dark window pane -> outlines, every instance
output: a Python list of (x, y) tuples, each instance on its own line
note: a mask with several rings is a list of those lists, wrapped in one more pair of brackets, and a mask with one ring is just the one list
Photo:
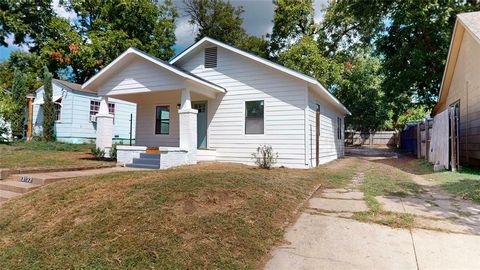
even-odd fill
[(264, 101), (247, 101), (245, 104), (245, 134), (264, 134)]
[(169, 134), (169, 129), (170, 117), (169, 106), (157, 106), (156, 109), (156, 120), (155, 133), (158, 134)]

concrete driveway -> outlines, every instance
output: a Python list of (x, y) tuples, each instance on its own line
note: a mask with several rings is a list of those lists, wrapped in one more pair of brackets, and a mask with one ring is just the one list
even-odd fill
[[(344, 189), (327, 189), (309, 199), (307, 208), (287, 231), (284, 237), (284, 244), (271, 251), (271, 259), (264, 265), (267, 270), (314, 269), (451, 269), (480, 269), (480, 218), (480, 205), (465, 201), (461, 208), (454, 208), (459, 203), (441, 190), (420, 178), (413, 179), (428, 188), (421, 198), (387, 197), (378, 199), (388, 211), (414, 214), (420, 221), (425, 220), (429, 223), (420, 223), (419, 228), (399, 229), (377, 224), (360, 222), (352, 218), (355, 212), (366, 211), (367, 206), (359, 189), (364, 177), (361, 165), (350, 185)], [(369, 158), (362, 158), (362, 162), (368, 165)], [(454, 221), (449, 215), (460, 215)], [(469, 215), (461, 215), (465, 209), (469, 211)], [(397, 158), (389, 152), (387, 158)], [(374, 158), (383, 158), (378, 155)]]

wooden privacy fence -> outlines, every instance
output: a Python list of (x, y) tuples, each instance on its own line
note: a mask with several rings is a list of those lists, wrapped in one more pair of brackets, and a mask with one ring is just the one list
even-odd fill
[(459, 111), (458, 107), (452, 107), (436, 115), (434, 119), (428, 118), (422, 121), (407, 123), (400, 135), (400, 149), (414, 155), (420, 159), (424, 159), (433, 164), (435, 170), (450, 169), (457, 170), (459, 163)]
[(396, 147), (398, 142), (398, 137), (395, 131), (378, 131), (364, 132), (349, 130), (345, 131), (345, 139), (346, 145), (367, 146), (381, 146)]
[(433, 119), (426, 119), (422, 121), (407, 123), (403, 130), (401, 131), (400, 136), (400, 149), (405, 152), (413, 154), (419, 158), (423, 158), (428, 160), (433, 123)]

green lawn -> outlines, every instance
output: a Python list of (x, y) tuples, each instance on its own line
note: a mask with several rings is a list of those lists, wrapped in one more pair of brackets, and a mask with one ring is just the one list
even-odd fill
[(281, 242), (285, 228), (297, 215), (296, 210), (320, 184), (324, 188), (343, 186), (353, 175), (355, 166), (347, 158), (320, 168), (307, 170), (281, 169), (264, 170), (246, 166), (230, 164), (203, 164), (160, 171), (119, 173), (95, 177), (67, 180), (55, 183), (19, 198), (14, 199), (0, 206), (0, 269), (255, 269), (262, 263), (271, 247)]
[(469, 199), (476, 202), (480, 203), (480, 169), (476, 168), (468, 167), (464, 167), (458, 172), (445, 171), (445, 172), (432, 173), (430, 170), (430, 165), (423, 162), (419, 162), (419, 166), (426, 168), (428, 173), (424, 176), (428, 179), (432, 179), (437, 182), (446, 190), (450, 192), (455, 195), (465, 199)]
[(96, 166), (110, 164), (104, 161), (93, 160), (90, 151), (92, 145), (76, 145), (53, 142), (47, 142), (31, 141), (33, 142), (8, 144), (0, 144), (0, 168), (10, 168), (14, 169), (23, 168), (58, 168), (79, 167)]

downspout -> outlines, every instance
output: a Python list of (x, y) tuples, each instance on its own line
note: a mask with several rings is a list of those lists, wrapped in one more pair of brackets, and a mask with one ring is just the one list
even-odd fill
[(304, 144), (305, 164), (308, 169), (309, 168), (311, 167), (308, 161), (308, 150), (307, 152), (308, 146), (308, 124), (307, 120), (308, 110), (308, 95), (309, 89), (308, 91), (308, 86), (307, 84), (304, 98), (305, 103), (304, 116)]

